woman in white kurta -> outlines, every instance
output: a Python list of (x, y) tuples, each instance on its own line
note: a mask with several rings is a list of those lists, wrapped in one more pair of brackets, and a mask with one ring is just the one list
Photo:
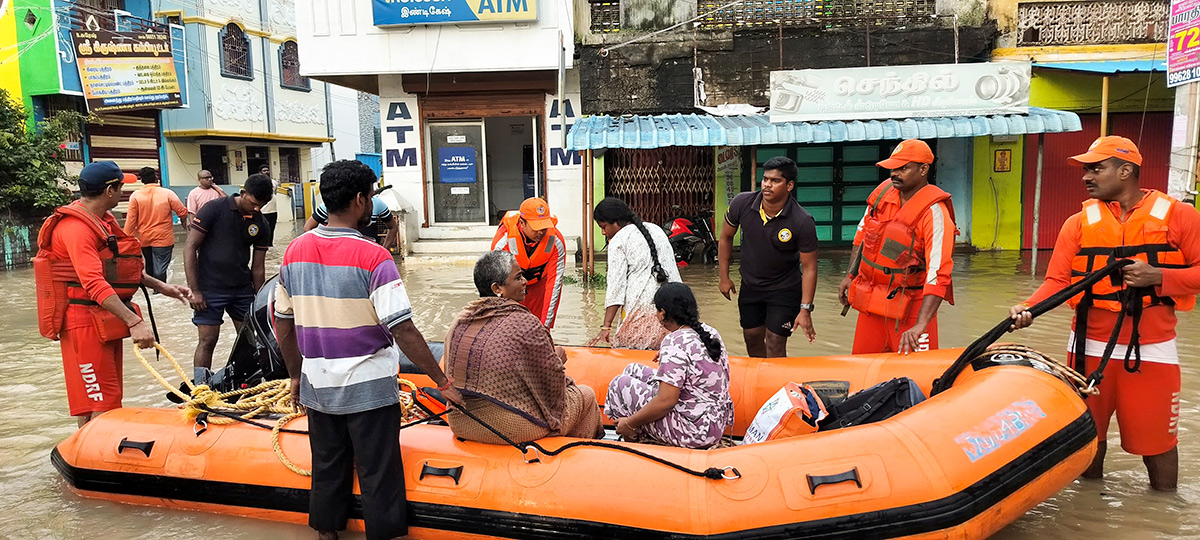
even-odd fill
[[(605, 198), (597, 204), (593, 217), (608, 241), (606, 310), (601, 331), (589, 344), (607, 341), (615, 348), (640, 349), (658, 349), (666, 332), (659, 323), (653, 303), (654, 295), (662, 283), (681, 281), (668, 238), (658, 225), (644, 223), (621, 199)], [(610, 330), (623, 310), (625, 315), (615, 333)]]

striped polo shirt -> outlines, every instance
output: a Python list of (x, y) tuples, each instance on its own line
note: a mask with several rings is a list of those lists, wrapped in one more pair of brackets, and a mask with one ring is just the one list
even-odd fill
[(327, 414), (350, 414), (395, 404), (400, 398), (396, 379), (400, 355), (389, 329), (412, 318), (411, 304), (393, 259), (386, 249), (352, 229), (322, 226), (293, 240), (285, 251), (276, 292), (275, 313), (277, 317), (294, 318), (299, 349), (303, 359), (300, 400), (302, 405)]

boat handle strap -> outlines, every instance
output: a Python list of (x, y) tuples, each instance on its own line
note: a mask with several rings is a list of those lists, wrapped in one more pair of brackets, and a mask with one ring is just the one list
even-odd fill
[(419, 480), (420, 480), (427, 476), (442, 476), (452, 478), (458, 486), (464, 467), (461, 466), (441, 468), (432, 466), (427, 462), (423, 466), (422, 470), (419, 476)]
[(126, 449), (131, 449), (140, 450), (147, 458), (150, 457), (151, 451), (156, 441), (137, 442), (139, 441), (130, 441), (127, 437), (122, 439), (118, 445), (117, 453), (120, 454)]
[(849, 481), (853, 481), (858, 488), (862, 488), (862, 483), (856, 466), (850, 470), (842, 473), (824, 476), (815, 476), (810, 474), (806, 474), (808, 486), (810, 490), (810, 494), (815, 495), (816, 488), (822, 485), (831, 484), (835, 484)]

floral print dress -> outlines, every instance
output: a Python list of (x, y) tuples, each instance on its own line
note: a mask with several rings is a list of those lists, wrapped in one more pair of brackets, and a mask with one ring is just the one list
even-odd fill
[[(635, 363), (630, 365), (609, 384), (604, 412), (611, 418), (617, 419), (629, 417), (648, 404), (656, 395), (661, 381), (680, 388), (679, 401), (666, 416), (639, 428), (638, 438), (646, 437), (669, 445), (690, 448), (706, 448), (718, 442), (724, 432), (734, 421), (734, 411), (729, 389), (729, 367), (727, 353), (722, 342), (720, 359), (713, 360), (705, 348), (697, 332), (690, 328), (681, 328), (669, 334), (661, 343), (658, 369)], [(715, 329), (703, 324), (704, 329), (720, 342), (721, 338)]]

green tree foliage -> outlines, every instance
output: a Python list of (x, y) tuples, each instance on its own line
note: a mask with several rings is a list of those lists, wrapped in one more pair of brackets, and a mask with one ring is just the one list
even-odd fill
[(76, 112), (61, 112), (37, 125), (33, 131), (27, 128), (28, 117), (24, 107), (12, 98), (6, 90), (0, 88), (0, 219), (33, 218), (47, 215), (56, 207), (71, 201), (71, 192), (59, 183), (68, 179), (65, 168), (59, 157), (63, 140), (76, 139), (86, 117)]

